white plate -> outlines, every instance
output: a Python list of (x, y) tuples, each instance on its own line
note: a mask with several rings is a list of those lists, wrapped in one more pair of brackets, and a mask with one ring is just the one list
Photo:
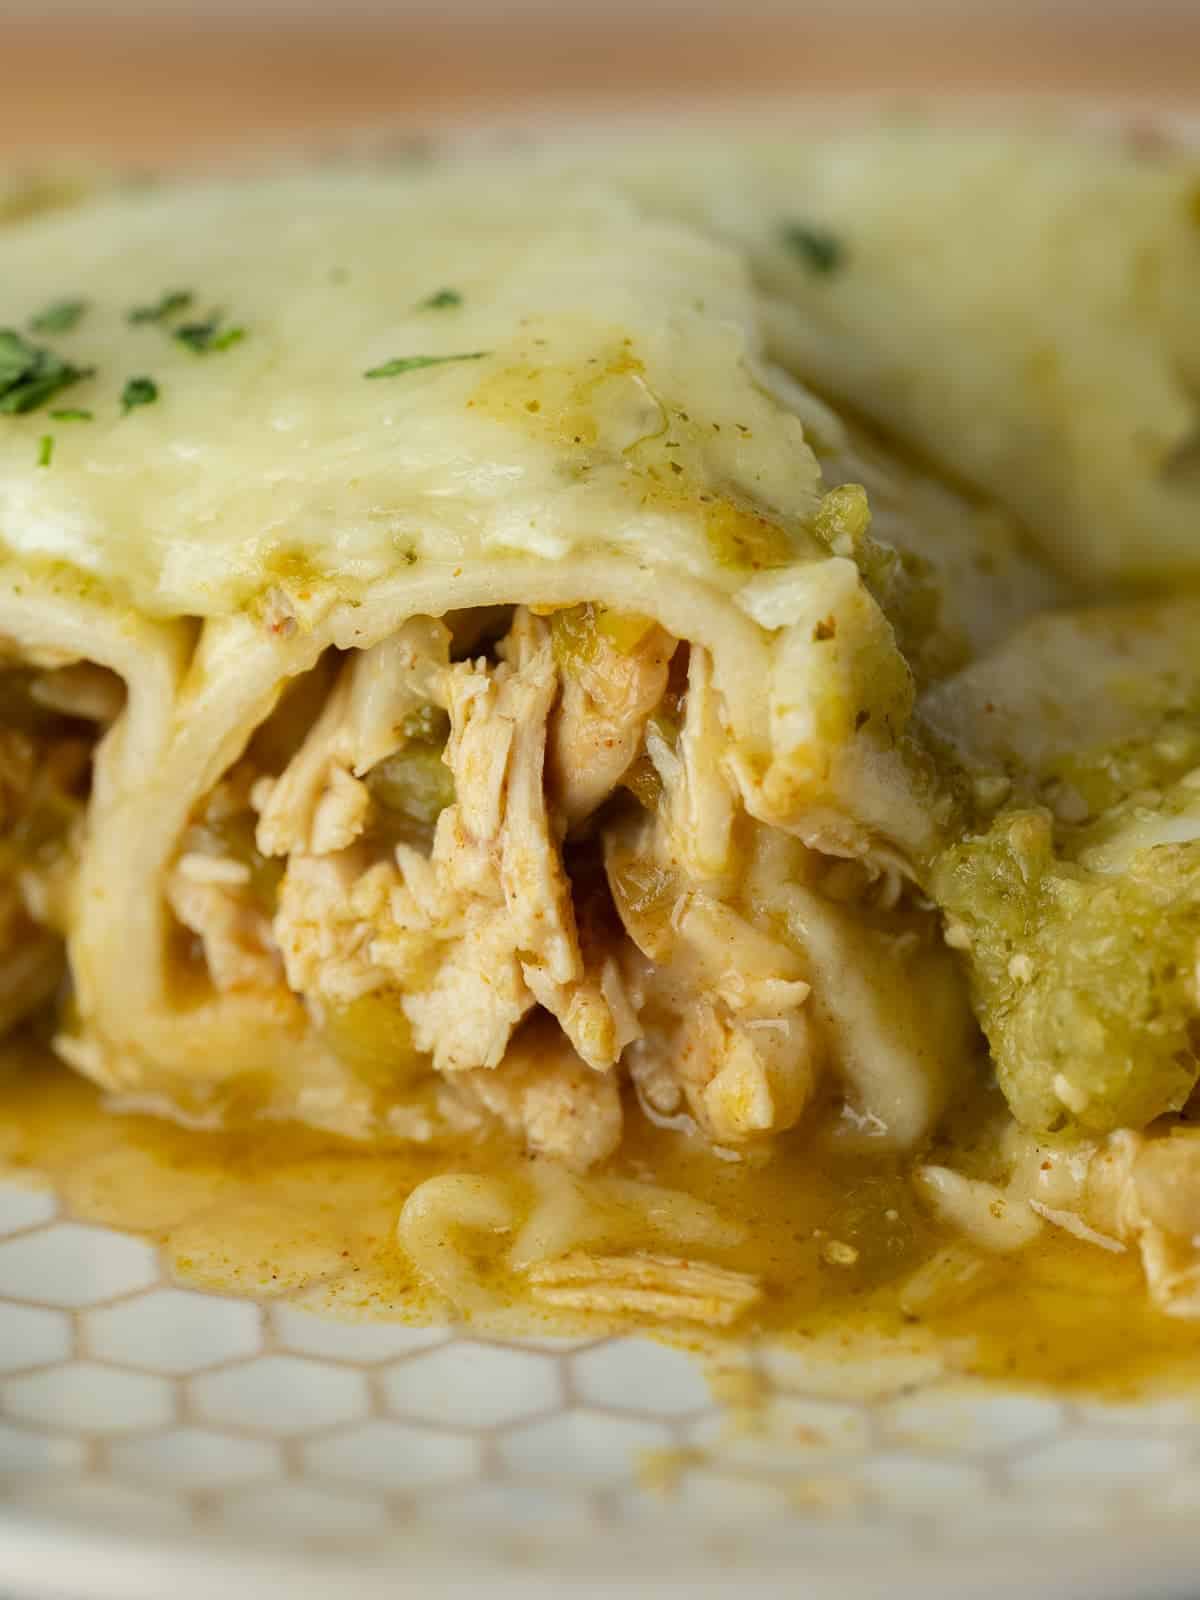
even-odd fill
[(349, 1594), (360, 1600), (403, 1592), (507, 1600), (641, 1593), (699, 1596), (742, 1586), (757, 1600), (776, 1594), (852, 1600), (882, 1592), (931, 1600), (1013, 1595), (1128, 1599), (1193, 1594), (1200, 1534), (1200, 1409), (1188, 1399), (1123, 1408), (1060, 1402), (973, 1385), (926, 1357), (900, 1354), (851, 1372), (807, 1364), (793, 1353), (748, 1350), (740, 1359), (767, 1400), (749, 1424), (718, 1401), (697, 1359), (645, 1339), (502, 1342), (445, 1329), (330, 1322), (288, 1299), (234, 1300), (179, 1288), (150, 1243), (69, 1217), (52, 1193), (0, 1184), (0, 1591), (13, 1600), (146, 1600)]

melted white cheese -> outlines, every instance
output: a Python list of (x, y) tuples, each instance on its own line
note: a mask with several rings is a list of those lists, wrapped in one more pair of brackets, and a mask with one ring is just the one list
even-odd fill
[[(94, 374), (27, 416), (0, 415), (0, 545), (15, 558), (58, 563), (97, 577), (143, 612), (216, 614), (236, 608), (275, 581), (299, 586), (333, 577), (343, 594), (404, 567), (524, 553), (556, 562), (580, 550), (620, 552), (730, 588), (805, 548), (820, 475), (798, 419), (760, 384), (752, 294), (738, 258), (678, 225), (641, 220), (629, 201), (601, 187), (543, 179), (501, 185), (488, 176), (416, 181), (341, 173), (167, 189), (103, 199), (0, 231), (0, 324), (24, 331), (47, 302), (78, 295), (89, 307), (69, 333), (27, 336)], [(172, 336), (171, 323), (130, 323), (129, 311), (179, 289), (194, 297), (178, 324), (216, 312), (246, 335), (227, 349), (198, 354)], [(475, 355), (484, 355), (369, 380), (366, 371), (401, 357)], [(122, 386), (142, 375), (158, 384), (158, 400), (122, 414)], [(53, 420), (49, 411), (62, 406), (92, 410), (92, 422)], [(423, 303), (446, 288), (462, 303), (433, 309)], [(43, 434), (56, 440), (50, 465), (37, 464)]]
[(831, 135), (810, 128), (731, 138), (706, 135), (641, 143), (620, 153), (549, 150), (549, 163), (615, 173), (653, 212), (690, 218), (748, 251), (761, 288), (772, 297), (768, 341), (774, 357), (1018, 511), (1065, 570), (1086, 583), (1200, 574), (1200, 165), (1193, 153), (1146, 155), (1094, 134), (1081, 138), (1045, 129), (989, 130), (895, 122)]

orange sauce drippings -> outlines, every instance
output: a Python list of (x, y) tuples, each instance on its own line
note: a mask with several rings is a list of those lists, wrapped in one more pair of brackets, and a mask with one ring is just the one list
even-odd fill
[[(1148, 1306), (1136, 1257), (1110, 1255), (1049, 1228), (1038, 1243), (1014, 1257), (988, 1257), (973, 1298), (915, 1320), (900, 1308), (900, 1284), (948, 1240), (915, 1205), (901, 1160), (783, 1140), (774, 1158), (763, 1165), (721, 1159), (683, 1134), (655, 1128), (634, 1112), (619, 1160), (609, 1171), (694, 1195), (745, 1226), (744, 1242), (710, 1254), (724, 1264), (760, 1276), (768, 1290), (760, 1307), (728, 1335), (661, 1330), (707, 1351), (757, 1335), (819, 1353), (892, 1347), (938, 1351), (953, 1371), (1121, 1400), (1158, 1388), (1193, 1388), (1200, 1373), (1200, 1327), (1165, 1317)], [(425, 1322), (447, 1310), (421, 1281), (396, 1242), (396, 1221), (406, 1197), (426, 1178), (448, 1171), (512, 1177), (524, 1159), (500, 1138), (439, 1147), (376, 1151), (297, 1127), (262, 1123), (229, 1132), (198, 1131), (146, 1116), (107, 1110), (96, 1090), (29, 1046), (10, 1045), (0, 1055), (0, 1180), (52, 1184), (70, 1216), (147, 1236), (161, 1247), (169, 1270), (185, 1285), (228, 1294), (290, 1299), (335, 1316)], [(531, 1331), (579, 1332), (580, 1320), (539, 1309), (483, 1245), (478, 1265), (481, 1279)]]

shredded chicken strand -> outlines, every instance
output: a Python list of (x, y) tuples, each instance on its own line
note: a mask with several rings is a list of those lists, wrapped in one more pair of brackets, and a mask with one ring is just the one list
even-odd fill
[(479, 1070), (457, 1074), (453, 1083), (479, 1102), (512, 1133), (522, 1138), (530, 1152), (551, 1157), (575, 1171), (585, 1171), (613, 1154), (621, 1141), (623, 1118), (618, 1080), (614, 1074), (594, 1072), (581, 1060), (564, 1037), (539, 1027), (530, 1038), (520, 1034), (495, 1070)]
[(293, 760), (279, 779), (261, 779), (252, 797), (259, 816), (257, 843), (264, 856), (296, 853), (333, 854), (351, 844), (365, 828), (370, 808), (368, 792), (360, 780), (367, 771), (403, 745), (405, 718), (425, 704), (440, 704), (439, 687), (450, 650), (450, 631), (437, 618), (417, 617), (409, 620), (392, 636), (369, 649), (352, 654), (343, 667), (323, 709)]
[(372, 944), (377, 932), (376, 918), (383, 909), (396, 876), (393, 868), (383, 863), (366, 871), (359, 852), (345, 851), (333, 856), (294, 855), (280, 884), (278, 907), (272, 925), (272, 936), (281, 954), (289, 987), (296, 992), (334, 1004), (348, 1004), (387, 983), (388, 974), (373, 957)]
[(722, 1328), (729, 1327), (763, 1298), (763, 1288), (757, 1277), (711, 1264), (644, 1252), (613, 1256), (576, 1252), (557, 1260), (530, 1267), (528, 1277), (534, 1299), (559, 1308), (614, 1315), (647, 1317), (666, 1322), (681, 1321)]
[(1062, 1145), (1043, 1144), (1013, 1123), (1002, 1140), (1013, 1165), (1007, 1191), (1010, 1203), (1024, 1203), (1039, 1220), (1105, 1252), (1119, 1253), (1128, 1248), (1139, 1253), (1152, 1301), (1166, 1314), (1183, 1318), (1200, 1318), (1200, 1130), (1179, 1125), (1147, 1135), (1121, 1129), (1100, 1141), (1078, 1141)]
[(181, 924), (200, 939), (207, 968), (218, 990), (275, 988), (280, 978), (280, 960), (272, 939), (270, 922), (255, 906), (243, 881), (202, 880), (194, 871), (198, 860), (205, 861), (205, 857), (183, 856), (168, 876), (166, 890), (168, 903)]
[(552, 719), (547, 755), (548, 785), (556, 808), (571, 828), (593, 813), (615, 788), (641, 750), (647, 722), (664, 696), (676, 640), (655, 624), (629, 649), (621, 650), (596, 627), (590, 631), (587, 650), (559, 651), (562, 683), (560, 699)]
[(1151, 1138), (1126, 1130), (1111, 1135), (1089, 1164), (1083, 1210), (1086, 1219), (1100, 1230), (1138, 1248), (1152, 1299), (1166, 1314), (1183, 1318), (1200, 1318), (1200, 1133), (1178, 1129), (1169, 1134)]
[(706, 888), (691, 884), (674, 850), (672, 832), (661, 816), (609, 837), (606, 862), (618, 912), (642, 959), (626, 962), (639, 994), (645, 1042), (628, 1053), (630, 1070), (645, 1100), (659, 1115), (676, 1116), (684, 1102), (691, 1117), (717, 1142), (734, 1145), (795, 1125), (809, 1104), (817, 1082), (822, 1047), (806, 1009), (810, 991), (799, 953)]

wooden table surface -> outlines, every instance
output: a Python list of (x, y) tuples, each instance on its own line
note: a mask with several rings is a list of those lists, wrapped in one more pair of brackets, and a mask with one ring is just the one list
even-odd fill
[(149, 160), (200, 157), (240, 141), (390, 123), (405, 127), (440, 125), (465, 118), (504, 118), (546, 111), (584, 112), (619, 103), (662, 108), (676, 98), (701, 100), (802, 90), (1049, 91), (1129, 97), (1163, 105), (1200, 106), (1200, 0), (1134, 17), (1096, 2), (1068, 19), (1052, 6), (943, 7), (935, 13), (905, 4), (872, 14), (861, 3), (804, 10), (769, 6), (728, 16), (686, 14), (580, 11), (565, 0), (553, 17), (507, 19), (491, 11), (468, 19), (359, 20), (336, 30), (320, 23), (154, 20), (122, 25), (75, 20), (13, 22), (0, 16), (0, 150), (6, 160), (48, 147)]

